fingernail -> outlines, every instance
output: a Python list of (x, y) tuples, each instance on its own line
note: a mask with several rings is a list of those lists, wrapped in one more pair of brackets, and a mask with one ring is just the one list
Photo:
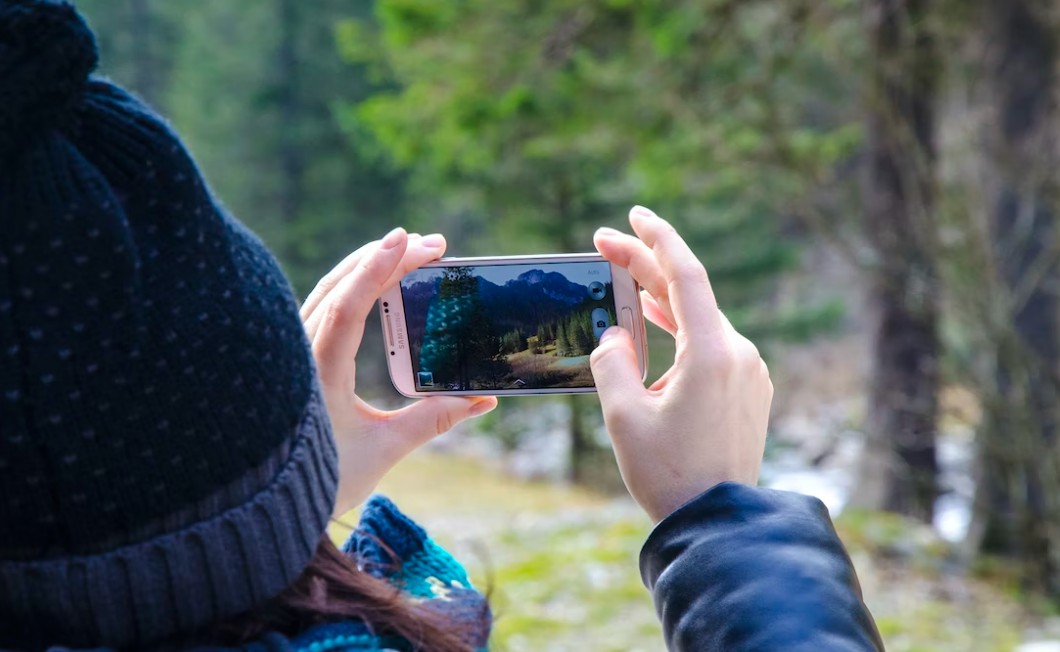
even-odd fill
[(473, 404), (469, 410), (469, 416), (474, 417), (480, 416), (492, 410), (497, 405), (493, 402), (488, 400), (482, 400), (484, 401), (479, 401)]
[(404, 231), (401, 227), (397, 227), (388, 233), (381, 242), (380, 248), (384, 250), (393, 248), (397, 246), (401, 240)]
[(631, 213), (634, 213), (648, 217), (658, 217), (652, 210), (640, 205), (635, 205), (631, 211)]
[(430, 248), (439, 248), (445, 244), (445, 239), (440, 233), (432, 233), (422, 238), (421, 245)]
[(621, 232), (615, 229), (606, 226), (604, 227), (600, 227), (596, 230), (596, 234), (607, 237), (621, 235)]

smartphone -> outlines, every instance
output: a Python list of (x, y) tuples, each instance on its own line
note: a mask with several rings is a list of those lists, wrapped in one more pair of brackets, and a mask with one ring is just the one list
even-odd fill
[(595, 392), (588, 357), (605, 329), (618, 324), (632, 333), (643, 380), (647, 366), (647, 347), (638, 286), (626, 269), (612, 265), (598, 254), (564, 254), (541, 256), (513, 256), (439, 259), (407, 274), (397, 286), (380, 297), (380, 308), (390, 375), (397, 391), (410, 398), (431, 395), (515, 395)]

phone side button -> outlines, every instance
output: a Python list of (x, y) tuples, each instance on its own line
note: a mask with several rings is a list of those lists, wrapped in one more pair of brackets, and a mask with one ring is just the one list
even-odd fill
[(634, 328), (633, 313), (631, 308), (627, 307), (623, 307), (621, 311), (622, 314), (621, 325), (629, 331), (636, 340), (636, 329)]

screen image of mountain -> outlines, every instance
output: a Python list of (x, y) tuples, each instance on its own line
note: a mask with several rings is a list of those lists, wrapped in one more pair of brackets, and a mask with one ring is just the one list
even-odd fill
[(410, 273), (400, 282), (417, 391), (572, 388), (593, 386), (588, 357), (605, 328), (616, 323), (610, 266), (605, 262), (582, 262), (578, 263), (512, 264), (466, 267), (425, 268)]

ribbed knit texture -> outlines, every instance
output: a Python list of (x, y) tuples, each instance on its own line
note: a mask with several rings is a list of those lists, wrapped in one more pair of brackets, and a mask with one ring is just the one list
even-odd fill
[(334, 450), (323, 405), (315, 393), (300, 426), (292, 450), (276, 475), (250, 499), (207, 520), (141, 542), (99, 554), (33, 561), (0, 561), (0, 647), (31, 649), (58, 643), (70, 646), (106, 645), (115, 647), (153, 640), (188, 631), (235, 614), (271, 598), (297, 578), (312, 555), (327, 524), (337, 483)]
[(263, 244), (216, 203), (187, 152), (167, 124), (140, 101), (104, 79), (87, 78), (97, 60), (93, 34), (66, 3), (37, 0), (0, 0), (0, 646), (49, 644), (122, 646), (144, 643), (239, 613), (278, 593), (307, 564), (331, 510), (335, 488), (335, 453), (314, 373), (312, 357), (288, 282)]

